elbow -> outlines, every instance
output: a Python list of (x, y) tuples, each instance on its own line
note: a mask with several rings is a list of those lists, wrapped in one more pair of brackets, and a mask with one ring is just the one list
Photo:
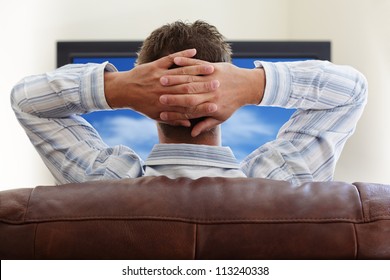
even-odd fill
[(18, 116), (18, 113), (24, 113), (33, 114), (35, 113), (34, 109), (29, 100), (32, 96), (31, 91), (26, 85), (26, 81), (27, 83), (29, 77), (26, 77), (18, 82), (11, 90), (10, 99), (11, 106), (16, 115)]
[(352, 93), (352, 97), (355, 104), (362, 106), (363, 106), (367, 103), (368, 95), (368, 82), (366, 78), (361, 72), (357, 71), (356, 70), (355, 85), (355, 86)]
[(21, 111), (22, 111), (21, 104), (22, 104), (24, 99), (25, 99), (25, 95), (23, 91), (24, 89), (24, 82), (23, 80), (19, 82), (13, 87), (11, 91), (10, 98), (11, 106), (14, 111), (14, 112)]

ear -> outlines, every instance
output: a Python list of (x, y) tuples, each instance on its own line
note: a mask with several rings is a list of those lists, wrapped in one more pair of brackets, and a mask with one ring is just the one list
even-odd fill
[(166, 143), (166, 140), (164, 134), (161, 129), (160, 123), (158, 122), (156, 122), (157, 133), (158, 135), (159, 143), (162, 144), (162, 143)]

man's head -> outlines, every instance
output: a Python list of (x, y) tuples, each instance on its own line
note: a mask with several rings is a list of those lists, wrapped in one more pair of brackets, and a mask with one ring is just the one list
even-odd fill
[[(178, 21), (171, 24), (167, 24), (153, 31), (150, 35), (144, 42), (138, 54), (137, 64), (141, 64), (151, 62), (169, 54), (192, 48), (196, 48), (197, 52), (195, 58), (211, 62), (231, 62), (231, 48), (229, 44), (225, 42), (223, 35), (219, 33), (216, 27), (202, 21), (197, 21), (191, 24)], [(217, 127), (209, 131), (205, 132), (194, 138), (191, 135), (191, 131), (194, 125), (203, 119), (191, 119), (192, 127), (173, 126), (166, 124), (158, 123), (158, 129), (160, 142), (171, 143), (183, 143), (206, 144), (214, 143), (217, 137), (219, 142), (221, 128)]]

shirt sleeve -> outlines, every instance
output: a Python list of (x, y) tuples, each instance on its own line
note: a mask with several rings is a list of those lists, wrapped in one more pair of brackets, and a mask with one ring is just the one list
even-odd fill
[(17, 118), (38, 152), (58, 183), (79, 182), (94, 180), (136, 177), (141, 176), (143, 172), (141, 159), (134, 151), (127, 147), (121, 145), (110, 147), (105, 144), (95, 129), (79, 115), (98, 110), (107, 110), (111, 109), (106, 101), (104, 93), (104, 71), (116, 71), (115, 67), (107, 62), (102, 64), (74, 64), (65, 66), (54, 71), (39, 75), (27, 77), (14, 86), (11, 95), (11, 104)]
[(316, 61), (274, 63), (262, 62), (257, 65), (264, 68), (266, 76), (266, 85), (263, 99), (260, 106), (274, 106), (288, 108), (296, 108), (295, 112), (279, 131), (276, 139), (260, 147), (248, 156), (242, 163), (242, 168), (247, 176), (268, 178), (291, 181), (295, 184), (299, 184), (309, 181), (325, 181), (332, 180), (336, 163), (347, 140), (353, 133), (367, 101), (367, 81), (361, 73), (351, 67), (335, 65), (327, 61)]

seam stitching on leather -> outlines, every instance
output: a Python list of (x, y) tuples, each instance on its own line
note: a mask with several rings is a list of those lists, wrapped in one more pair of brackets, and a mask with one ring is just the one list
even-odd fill
[(198, 251), (197, 253), (198, 237), (198, 226), (199, 225), (195, 224), (194, 241), (194, 252), (193, 259), (195, 260), (197, 259), (197, 255)]
[[(231, 218), (227, 219), (210, 219), (188, 218), (183, 217), (163, 216), (60, 216), (56, 217), (48, 217), (41, 219), (30, 219), (24, 223), (43, 222), (48, 221), (46, 222), (69, 220), (67, 221), (87, 220), (91, 220), (95, 219), (100, 220), (104, 219), (111, 220), (121, 220), (126, 219), (130, 220), (151, 219), (178, 220), (182, 221), (203, 222), (285, 222), (324, 221), (330, 221), (334, 220), (338, 221), (355, 222), (359, 223), (364, 222), (364, 220), (339, 217), (313, 218), (264, 218), (244, 219), (240, 218), (234, 219)], [(390, 218), (390, 216), (383, 216), (387, 218)]]
[(353, 224), (354, 234), (355, 247), (355, 251), (354, 253), (355, 259), (358, 259), (359, 247), (358, 237), (357, 232), (356, 226), (357, 225)]

